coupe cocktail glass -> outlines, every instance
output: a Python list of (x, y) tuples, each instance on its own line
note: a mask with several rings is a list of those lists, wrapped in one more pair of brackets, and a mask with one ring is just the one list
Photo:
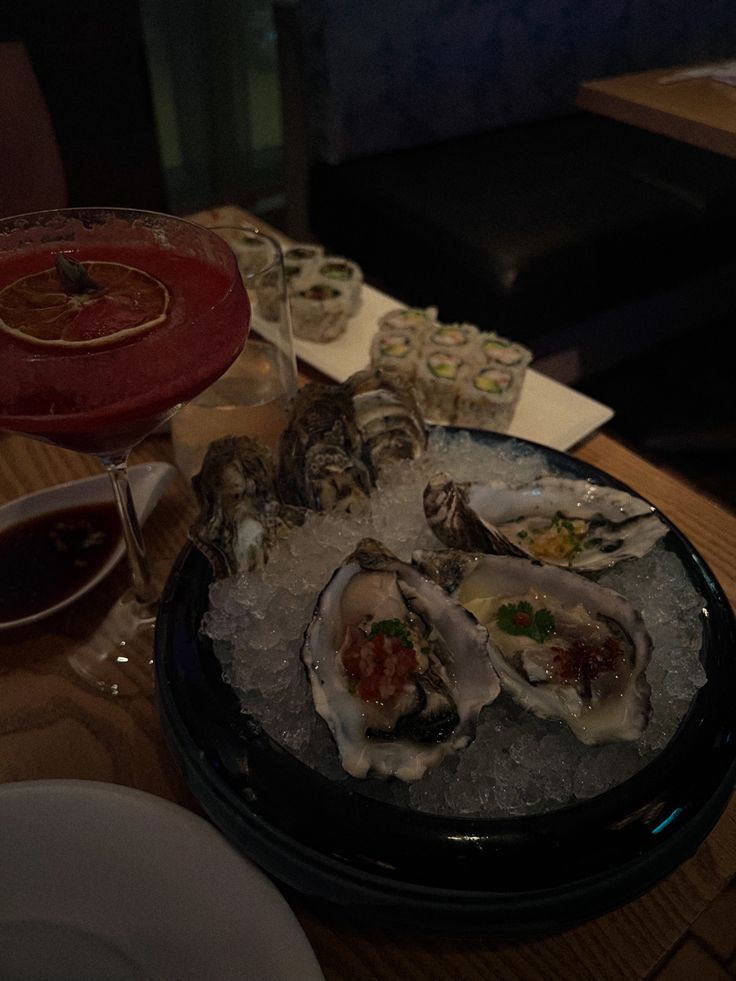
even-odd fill
[(98, 689), (112, 694), (130, 694), (151, 683), (151, 642), (158, 598), (127, 480), (127, 461), (132, 448), (227, 370), (243, 348), (250, 324), (250, 306), (232, 250), (216, 233), (185, 220), (158, 213), (114, 208), (77, 208), (36, 213), (0, 219), (0, 428), (96, 456), (110, 475), (120, 515), (132, 576), (132, 591), (119, 601), (83, 652), (72, 660), (74, 669)]

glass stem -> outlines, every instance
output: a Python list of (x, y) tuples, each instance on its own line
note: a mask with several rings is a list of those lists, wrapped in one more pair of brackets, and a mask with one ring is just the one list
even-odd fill
[(132, 578), (134, 596), (144, 616), (155, 616), (158, 597), (153, 583), (150, 565), (147, 557), (140, 524), (134, 504), (128, 478), (128, 453), (113, 458), (101, 457), (101, 461), (111, 479), (114, 496), (121, 522), (123, 535)]

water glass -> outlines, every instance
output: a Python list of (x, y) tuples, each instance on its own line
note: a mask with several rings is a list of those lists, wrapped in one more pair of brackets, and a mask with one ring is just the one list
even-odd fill
[(210, 387), (181, 409), (172, 421), (171, 430), (175, 460), (181, 472), (189, 479), (198, 471), (208, 445), (222, 436), (245, 435), (255, 437), (275, 451), (289, 414), (291, 401), (297, 390), (297, 374), (285, 267), (281, 245), (273, 236), (251, 226), (217, 226), (212, 229), (228, 242), (236, 256), (243, 281), (250, 297), (252, 310), (251, 332), (240, 356), (227, 372)]

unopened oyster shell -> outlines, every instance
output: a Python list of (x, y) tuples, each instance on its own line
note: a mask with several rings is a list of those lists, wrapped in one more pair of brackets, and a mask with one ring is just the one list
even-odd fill
[(318, 511), (343, 511), (353, 514), (365, 507), (373, 484), (371, 470), (365, 458), (362, 442), (356, 425), (354, 408), (350, 394), (342, 387), (310, 382), (300, 390), (294, 400), (290, 420), (280, 440), (277, 483), (280, 497), (284, 502)]
[(427, 432), (421, 411), (404, 374), (389, 368), (373, 367), (353, 374), (344, 384), (353, 401), (356, 423), (376, 476), (386, 464), (396, 461), (417, 459), (423, 454), (427, 444)]
[(343, 768), (354, 777), (397, 777), (405, 781), (414, 781), (452, 752), (463, 748), (473, 741), (478, 714), (501, 690), (490, 658), (488, 632), (459, 603), (408, 563), (402, 562), (377, 541), (365, 538), (333, 575), (320, 596), (306, 634), (301, 654), (310, 682), (316, 711), (328, 724), (336, 742)]
[(581, 742), (591, 745), (638, 739), (646, 727), (651, 712), (650, 687), (645, 674), (651, 656), (652, 642), (641, 616), (622, 594), (597, 584), (576, 573), (523, 558), (454, 551), (434, 552), (419, 550), (411, 558), (418, 568), (441, 584), (487, 628), (493, 642), (489, 650), (503, 689), (519, 704), (542, 718), (564, 721)]
[(304, 523), (304, 510), (280, 503), (276, 493), (273, 462), (269, 448), (252, 438), (229, 436), (215, 441), (209, 445), (200, 470), (191, 480), (201, 510), (189, 530), (190, 541), (209, 559), (216, 577), (221, 578), (243, 571), (251, 571), (263, 566), (274, 543), (292, 527)]
[(650, 504), (624, 491), (587, 481), (545, 475), (526, 485), (513, 487), (499, 481), (458, 482), (445, 472), (432, 476), (424, 492), (424, 510), (430, 527), (445, 546), (472, 551), (526, 556), (551, 564), (582, 571), (594, 571), (609, 567), (624, 559), (644, 556), (667, 532), (667, 527)]

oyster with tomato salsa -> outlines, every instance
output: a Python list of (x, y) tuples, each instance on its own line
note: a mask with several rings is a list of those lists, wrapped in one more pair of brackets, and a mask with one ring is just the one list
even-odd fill
[(476, 554), (455, 550), (433, 552), (416, 551), (411, 559), (421, 571), (435, 579), (486, 627), (493, 642), (489, 650), (503, 689), (519, 704), (542, 718), (564, 721), (581, 742), (589, 745), (636, 740), (647, 726), (651, 710), (650, 686), (645, 673), (651, 657), (652, 641), (639, 612), (620, 594), (572, 572), (518, 557)]
[(451, 548), (531, 557), (547, 563), (580, 571), (591, 572), (609, 567), (624, 559), (645, 556), (667, 532), (667, 527), (651, 505), (625, 491), (585, 480), (545, 475), (524, 486), (510, 486), (500, 481), (458, 482), (445, 472), (432, 476), (424, 492), (424, 510), (429, 524), (442, 543)]
[(300, 653), (308, 673), (315, 709), (328, 725), (337, 745), (343, 767), (352, 777), (396, 777), (407, 782), (417, 779), (451, 753), (467, 746), (474, 738), (477, 719), (483, 707), (493, 701), (501, 689), (491, 659), (487, 630), (443, 589), (373, 539), (364, 539), (333, 575), (320, 595)]

